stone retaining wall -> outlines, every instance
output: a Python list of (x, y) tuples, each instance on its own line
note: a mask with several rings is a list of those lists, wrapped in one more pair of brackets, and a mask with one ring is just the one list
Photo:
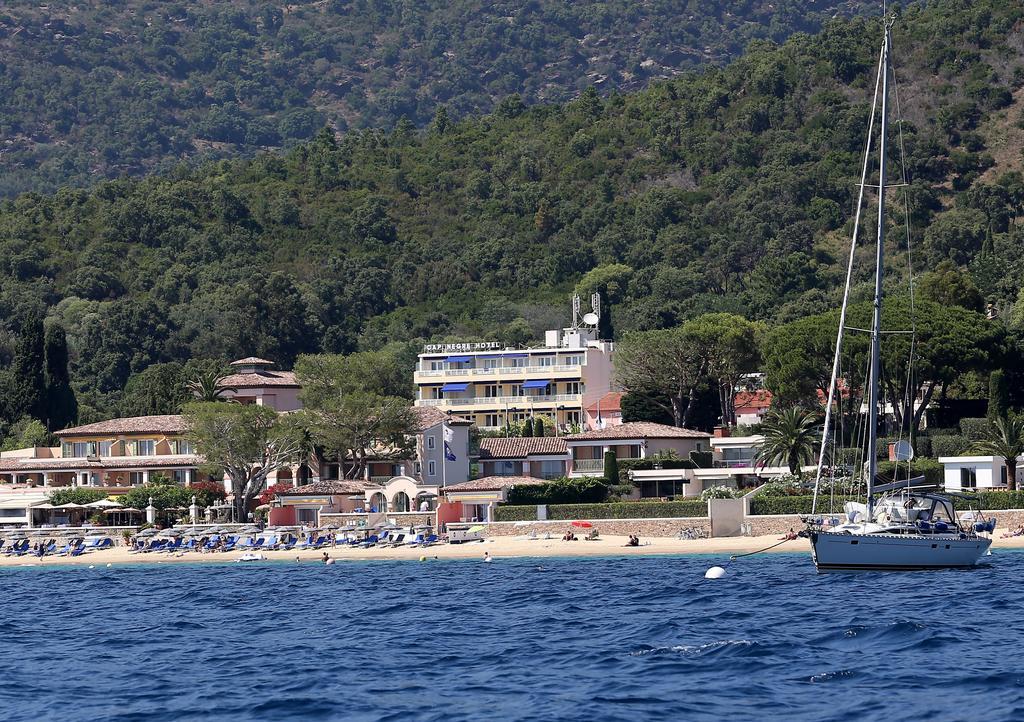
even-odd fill
[(776, 534), (782, 535), (792, 530), (799, 531), (805, 526), (798, 515), (749, 515), (744, 518), (744, 523), (750, 526), (750, 536), (758, 536)]
[[(636, 535), (642, 538), (649, 537), (675, 537), (681, 530), (691, 528), (702, 531), (706, 536), (710, 536), (710, 520), (706, 517), (683, 517), (679, 518), (589, 520), (600, 533), (605, 535), (620, 536)], [(570, 521), (562, 520), (517, 522), (492, 522), (486, 525), (485, 536), (525, 536), (533, 532), (542, 536), (546, 534), (559, 537), (568, 529), (572, 528), (578, 536), (583, 536), (590, 530), (572, 527)]]

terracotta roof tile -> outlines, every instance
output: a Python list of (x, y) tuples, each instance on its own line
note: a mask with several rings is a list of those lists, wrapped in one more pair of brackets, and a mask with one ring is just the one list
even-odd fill
[(478, 491), (494, 491), (509, 488), (513, 486), (536, 485), (547, 483), (546, 480), (531, 477), (515, 476), (489, 476), (448, 486), (442, 488), (442, 493), (455, 492)]
[(0, 459), (0, 472), (19, 472), (30, 473), (44, 471), (78, 470), (87, 471), (99, 471), (117, 469), (186, 468), (196, 467), (205, 463), (205, 458), (197, 455), (162, 455), (158, 456), (104, 457), (98, 460), (90, 460), (79, 458), (8, 458)]
[(624, 394), (623, 392), (608, 392), (598, 401), (588, 407), (588, 411), (596, 412), (599, 410), (603, 412), (621, 411), (621, 400)]
[(472, 421), (460, 416), (448, 414), (435, 407), (423, 406), (413, 406), (412, 411), (416, 422), (415, 427), (415, 432), (422, 432), (445, 421), (452, 426), (467, 426), (472, 425)]
[(233, 361), (228, 364), (232, 366), (255, 365), (265, 365), (272, 366), (274, 362), (254, 356), (244, 358)]
[(497, 437), (495, 438), (481, 438), (480, 443), (480, 459), (509, 459), (524, 458), (530, 455), (563, 455), (568, 453), (564, 438), (558, 437)]
[(771, 405), (773, 396), (771, 392), (767, 390), (762, 389), (754, 391), (742, 391), (735, 394), (734, 399), (734, 404), (737, 409), (744, 408), (754, 408), (758, 409), (769, 408)]
[(363, 481), (355, 480), (323, 480), (279, 492), (279, 496), (307, 495), (314, 494), (342, 495), (361, 494), (371, 488), (378, 488), (378, 485)]
[(567, 442), (595, 440), (618, 440), (647, 438), (664, 439), (673, 438), (706, 439), (712, 436), (705, 432), (650, 422), (630, 422), (623, 424), (564, 437)]
[(164, 434), (177, 434), (184, 433), (187, 428), (184, 418), (180, 415), (163, 415), (159, 416), (143, 416), (113, 419), (66, 429), (56, 432), (54, 436), (61, 437), (84, 435), (115, 434), (155, 433)]
[(262, 370), (257, 372), (229, 374), (220, 381), (219, 386), (226, 389), (257, 388), (262, 387), (283, 387), (300, 388), (293, 371), (280, 371)]

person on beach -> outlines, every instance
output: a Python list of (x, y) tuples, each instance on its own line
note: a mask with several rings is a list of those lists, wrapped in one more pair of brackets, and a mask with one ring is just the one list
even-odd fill
[(626, 546), (635, 547), (639, 547), (639, 538), (636, 536), (631, 534), (628, 541)]
[(798, 535), (792, 527), (784, 536), (779, 538), (780, 541), (784, 541), (795, 540), (798, 538)]
[(1009, 531), (1001, 535), (1003, 539), (1006, 538), (1024, 536), (1024, 523), (1012, 531)]

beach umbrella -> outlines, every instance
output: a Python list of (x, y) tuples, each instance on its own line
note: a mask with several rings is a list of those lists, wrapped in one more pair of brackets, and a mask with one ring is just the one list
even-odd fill
[(572, 521), (571, 525), (578, 528), (590, 528), (594, 525), (590, 522), (586, 521)]
[(140, 537), (144, 537), (155, 536), (158, 532), (158, 530), (152, 527), (148, 528), (141, 531), (136, 535)]
[(58, 505), (52, 508), (63, 509), (77, 509), (86, 508), (85, 506), (80, 504), (74, 503), (67, 503), (65, 504)]
[(83, 506), (90, 508), (119, 508), (123, 506), (118, 502), (107, 499), (102, 499), (86, 504)]

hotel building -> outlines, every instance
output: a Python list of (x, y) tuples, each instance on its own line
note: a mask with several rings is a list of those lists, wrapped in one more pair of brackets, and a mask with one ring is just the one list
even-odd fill
[(469, 343), (429, 345), (419, 356), (414, 378), (417, 389), (416, 406), (428, 406), (459, 415), (472, 421), (482, 430), (494, 431), (529, 418), (541, 416), (552, 419), (562, 431), (583, 429), (586, 424), (586, 409), (610, 392), (613, 374), (613, 342), (597, 340), (596, 328), (568, 328), (546, 332), (545, 346), (533, 348), (502, 348), (496, 343)]

